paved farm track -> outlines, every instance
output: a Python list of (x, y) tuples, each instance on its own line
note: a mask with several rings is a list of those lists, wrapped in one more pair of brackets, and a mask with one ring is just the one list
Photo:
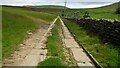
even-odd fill
[(58, 17), (56, 18), (55, 18), (51, 25), (47, 25), (47, 28), (45, 27), (38, 29), (34, 34), (30, 33), (28, 34), (32, 34), (30, 37), (21, 44), (20, 43), (18, 51), (15, 51), (9, 58), (5, 59), (3, 63), (4, 63), (3, 66), (37, 66), (37, 65), (39, 62), (44, 60), (46, 56), (47, 52), (46, 46), (45, 43), (47, 40), (47, 36), (48, 36), (51, 29), (53, 28), (54, 24), (56, 21)]
[[(62, 29), (63, 33), (62, 31), (64, 37), (62, 37), (62, 41), (67, 49), (69, 49), (72, 57), (74, 59), (74, 63), (78, 66), (91, 66), (93, 68), (95, 67), (94, 63), (91, 60), (86, 53), (83, 48), (79, 46), (79, 45), (75, 40), (73, 36), (71, 34), (68, 29), (65, 25), (61, 18), (58, 15), (58, 17), (54, 19), (54, 21), (50, 24), (52, 25), (47, 25), (47, 28), (45, 27), (39, 29), (26, 40), (21, 44), (19, 45), (19, 49), (13, 53), (10, 57), (4, 60), (4, 62), (3, 66), (37, 66), (39, 62), (43, 61), (46, 57), (47, 51), (45, 42), (47, 41), (47, 37), (49, 36), (51, 30), (55, 25), (57, 19), (60, 19)], [(30, 32), (29, 34), (31, 34)]]

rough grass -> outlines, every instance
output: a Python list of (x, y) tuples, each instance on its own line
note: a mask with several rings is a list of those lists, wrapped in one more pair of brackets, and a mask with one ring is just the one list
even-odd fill
[[(82, 17), (83, 16), (85, 11), (88, 11), (89, 12), (91, 17), (94, 18), (100, 19), (103, 18), (107, 19), (111, 19), (115, 20), (116, 19), (120, 20), (120, 14), (117, 14), (115, 13), (118, 6), (118, 3), (113, 3), (115, 4), (108, 5), (103, 7), (97, 8), (81, 9), (69, 9), (65, 10), (65, 14), (70, 15), (72, 15), (74, 12), (79, 11), (80, 13), (80, 15), (78, 16)], [(59, 6), (55, 6), (51, 8), (50, 7), (52, 6), (45, 6), (47, 7), (43, 6), (43, 8), (39, 8), (34, 11), (37, 11), (51, 13), (57, 15), (61, 15), (63, 10), (63, 8), (55, 8)], [(31, 7), (35, 9), (37, 7), (41, 7), (39, 6), (33, 6), (35, 7)], [(28, 15), (32, 13), (30, 11)], [(47, 18), (45, 19), (52, 20), (48, 18)], [(38, 17), (40, 16), (36, 15), (35, 18), (37, 16)], [(36, 12), (37, 15), (39, 12)], [(7, 8), (8, 10), (8, 7), (4, 7)], [(29, 8), (28, 6), (27, 8)], [(14, 12), (13, 10), (12, 12)]]
[[(2, 45), (3, 49), (2, 47), (3, 50), (2, 55), (3, 53), (3, 58), (8, 57), (12, 52), (13, 54), (13, 52), (17, 47), (17, 45), (23, 41), (23, 38), (24, 40), (27, 33), (27, 31), (33, 31), (39, 26), (37, 25), (41, 25), (43, 23), (39, 23), (39, 24), (35, 22), (35, 21), (31, 19), (31, 17), (35, 19), (35, 17), (37, 21), (39, 19), (44, 21), (48, 23), (49, 23), (54, 19), (55, 15), (50, 14), (42, 12), (38, 12), (25, 10), (19, 8), (7, 7), (2, 7), (2, 30), (3, 28), (2, 35), (3, 33), (2, 42), (3, 44)], [(40, 20), (39, 22), (41, 22)]]
[(46, 21), (46, 22), (50, 22), (54, 20), (53, 19), (57, 16), (55, 15), (43, 12), (39, 12), (27, 10), (22, 9), (18, 8), (8, 7), (3, 7), (3, 11), (9, 12), (12, 13), (19, 15), (26, 16), (31, 16), (37, 18), (39, 18)]
[(119, 62), (120, 63), (118, 55), (119, 55), (119, 52), (117, 48), (113, 48), (111, 44), (105, 43), (107, 44), (104, 44), (101, 42), (100, 41), (98, 37), (99, 36), (90, 36), (87, 32), (86, 30), (85, 30), (81, 27), (75, 23), (73, 22), (67, 21), (69, 20), (64, 20), (64, 22), (68, 27), (72, 33), (73, 34), (75, 35), (75, 39), (79, 41), (78, 42), (84, 46), (94, 57), (100, 64), (100, 65), (105, 66), (119, 66)]
[[(43, 68), (48, 68), (49, 66), (53, 66), (53, 68), (55, 67), (55, 68), (58, 68), (59, 66), (61, 67), (61, 66), (64, 66), (63, 63), (61, 63), (61, 59), (57, 57), (52, 57), (45, 60), (39, 64), (38, 68), (42, 68), (43, 67)], [(56, 67), (55, 66), (56, 66)]]
[(5, 12), (3, 12), (2, 18), (3, 16), (2, 26), (3, 32), (2, 30), (3, 35), (2, 40), (3, 46), (2, 50), (3, 48), (2, 53), (3, 51), (3, 57), (6, 57), (12, 52), (16, 49), (17, 45), (18, 44), (24, 39), (27, 32), (27, 31), (31, 31), (35, 30), (37, 26), (35, 25), (37, 24), (32, 21), (22, 16), (16, 15), (11, 13)]
[(114, 3), (116, 4), (113, 4), (105, 6), (99, 8), (95, 8), (81, 9), (76, 9), (66, 10), (66, 12), (65, 13), (69, 15), (73, 14), (73, 12), (79, 11), (80, 13), (79, 17), (80, 15), (80, 17), (83, 16), (85, 11), (88, 11), (91, 17), (94, 18), (100, 19), (103, 18), (107, 19), (111, 19), (115, 20), (116, 19), (120, 20), (120, 14), (117, 14), (115, 13), (118, 6), (118, 3)]
[(55, 66), (59, 67), (60, 65), (60, 67), (65, 65), (64, 62), (64, 58), (62, 46), (62, 42), (59, 36), (58, 31), (58, 25), (60, 25), (60, 21), (58, 20), (56, 21), (57, 25), (55, 25), (55, 27), (51, 30), (52, 36), (50, 36), (48, 37), (47, 46), (48, 52), (48, 56), (51, 56), (51, 58), (48, 58), (44, 61), (39, 63), (38, 66), (38, 67), (45, 66)]
[[(109, 5), (98, 8), (94, 8), (82, 9), (69, 9), (65, 10), (65, 14), (70, 15), (72, 15), (74, 12), (79, 11), (80, 13), (80, 15), (78, 16), (82, 17), (83, 16), (85, 11), (88, 11), (89, 12), (91, 17), (94, 18), (100, 19), (103, 18), (107, 19), (111, 19), (115, 20), (116, 19), (120, 20), (120, 14), (117, 14), (115, 13), (118, 6), (118, 3), (114, 3), (114, 4)], [(63, 10), (63, 8), (59, 9), (61, 8), (56, 8), (57, 6), (56, 7), (54, 6), (53, 8), (49, 8), (52, 6), (48, 6), (46, 7), (41, 8), (43, 9), (39, 8), (35, 10), (38, 11), (40, 11), (54, 14), (59, 15), (61, 15)]]
[[(118, 3), (114, 3), (114, 4), (109, 5), (98, 8), (94, 8), (84, 9), (70, 9), (70, 8), (66, 10), (65, 9), (65, 14), (68, 15), (72, 15), (74, 12), (79, 11), (80, 13), (80, 15), (78, 16), (82, 17), (83, 16), (85, 11), (88, 11), (89, 12), (91, 17), (94, 18), (100, 19), (101, 18), (111, 19), (115, 20), (116, 19), (120, 20), (120, 14), (117, 14), (115, 13), (118, 6)], [(30, 6), (26, 8), (33, 8), (33, 10), (43, 12), (45, 12), (57, 15), (61, 15), (63, 10), (63, 7), (60, 6), (60, 8), (57, 6), (32, 6), (34, 7)]]
[(59, 35), (55, 35), (58, 34), (57, 31), (56, 27), (55, 29), (54, 27), (51, 32), (52, 32), (52, 36), (49, 36), (48, 39), (47, 45), (48, 53), (49, 55), (54, 56), (58, 56), (59, 52), (58, 43), (58, 38), (57, 40), (58, 36)]
[(119, 15), (120, 17), (120, 14), (116, 14), (115, 11), (112, 11), (104, 9), (79, 9), (75, 10), (77, 9), (71, 9), (73, 10), (68, 10), (67, 9), (66, 14), (70, 15), (74, 13), (73, 12), (79, 11), (80, 13), (81, 14), (77, 16), (82, 17), (83, 16), (85, 11), (89, 12), (90, 17), (97, 19), (104, 19), (102, 18), (107, 19), (117, 20), (115, 19), (120, 20)]

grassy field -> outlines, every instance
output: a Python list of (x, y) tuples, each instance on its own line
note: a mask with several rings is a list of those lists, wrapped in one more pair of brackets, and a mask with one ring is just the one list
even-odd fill
[(41, 6), (27, 6), (21, 7), (27, 10), (31, 10), (39, 12), (44, 12), (56, 15), (61, 15), (63, 12), (64, 8), (71, 10), (70, 8), (62, 6), (54, 5), (45, 5)]
[(41, 12), (45, 12), (57, 15), (61, 15), (62, 12), (64, 8), (69, 9), (70, 9), (70, 8), (62, 6), (56, 5), (44, 5), (42, 6), (26, 6), (22, 7), (28, 10), (31, 10)]
[[(120, 14), (116, 14), (115, 12), (118, 6), (118, 3), (114, 3), (114, 4), (109, 5), (97, 8), (93, 8), (83, 9), (75, 9), (65, 8), (68, 10), (65, 10), (64, 14), (67, 15), (72, 15), (74, 12), (79, 11), (80, 13), (80, 15), (78, 16), (82, 17), (83, 16), (85, 11), (88, 11), (91, 17), (94, 18), (101, 19), (102, 18), (111, 19), (115, 20), (116, 19), (120, 20), (119, 16), (120, 18)], [(57, 15), (61, 15), (64, 7), (62, 6), (57, 6), (57, 4), (55, 8), (55, 6), (34, 6), (34, 8), (32, 7), (26, 7), (28, 8), (32, 8), (33, 11), (38, 11), (39, 12), (40, 11), (50, 13)]]
[(65, 11), (65, 14), (70, 15), (77, 11), (81, 12), (79, 13), (81, 14), (77, 16), (82, 17), (86, 11), (90, 13), (89, 14), (92, 18), (101, 19), (102, 19), (102, 18), (115, 20), (116, 19), (120, 20), (119, 15), (120, 17), (120, 14), (117, 14), (115, 13), (118, 6), (118, 3), (117, 3), (110, 5), (98, 8), (94, 8), (82, 9), (69, 9)]
[(93, 36), (95, 35), (91, 36), (91, 35), (87, 33), (88, 32), (81, 27), (75, 23), (73, 22), (67, 21), (69, 20), (64, 20), (64, 22), (68, 27), (72, 33), (73, 34), (75, 35), (75, 39), (87, 49), (94, 57), (100, 64), (100, 65), (105, 66), (119, 66), (120, 62), (119, 61), (119, 55), (118, 57), (119, 53), (119, 50), (117, 48), (113, 48), (113, 46), (111, 44), (107, 43), (103, 44), (99, 39), (98, 36)]
[(79, 11), (80, 13), (79, 17), (80, 15), (80, 17), (83, 16), (85, 11), (89, 12), (89, 15), (93, 18), (101, 19), (102, 18), (111, 19), (115, 20), (116, 19), (120, 20), (120, 16), (119, 18), (120, 14), (117, 14), (115, 13), (118, 6), (118, 3), (114, 3), (114, 4), (109, 5), (97, 8), (93, 8), (83, 9), (76, 9), (66, 10), (66, 14), (70, 14), (68, 15), (73, 14), (73, 12)]
[(49, 23), (57, 16), (50, 14), (41, 12), (37, 12), (33, 11), (24, 10), (17, 8), (7, 7), (3, 7), (2, 12), (2, 37), (3, 35), (2, 40), (2, 48), (3, 46), (2, 50), (3, 58), (8, 57), (12, 52), (16, 50), (18, 44), (22, 42), (23, 40), (24, 39), (25, 39), (27, 32), (30, 31), (32, 32), (36, 30), (39, 26), (39, 25), (43, 25), (43, 22), (42, 24), (40, 20), (39, 23), (37, 23), (31, 19), (26, 16), (28, 16), (42, 20), (43, 20), (47, 23)]
[[(59, 19), (56, 21), (57, 25), (55, 25), (55, 27), (51, 30), (52, 36), (50, 36), (48, 37), (47, 46), (48, 52), (48, 56), (52, 56), (51, 57), (46, 59), (45, 61), (41, 62), (40, 62), (38, 66), (40, 67), (41, 66), (64, 66), (65, 65), (64, 62), (64, 58), (65, 60), (63, 53), (62, 45), (62, 41), (59, 36), (58, 31), (58, 29), (60, 25), (60, 20)], [(59, 26), (58, 27), (58, 25), (59, 25)]]
[(26, 10), (24, 10), (19, 8), (11, 7), (3, 7), (3, 10), (1, 11), (5, 11), (8, 12), (22, 16), (31, 16), (37, 18), (39, 18), (48, 22), (50, 22), (57, 16), (55, 15), (43, 12), (37, 12), (28, 10), (30, 11)]
[(10, 50), (12, 53), (12, 50), (15, 50), (17, 46), (16, 45), (22, 41), (23, 38), (24, 40), (25, 36), (25, 35), (27, 31), (31, 31), (35, 30), (36, 26), (37, 25), (30, 20), (22, 16), (16, 15), (11, 13), (5, 12), (3, 12), (3, 24), (2, 22), (3, 26), (2, 29), (3, 27), (3, 33), (2, 31), (3, 35), (3, 41), (2, 39), (3, 45), (3, 57), (9, 56), (7, 55), (10, 54)]

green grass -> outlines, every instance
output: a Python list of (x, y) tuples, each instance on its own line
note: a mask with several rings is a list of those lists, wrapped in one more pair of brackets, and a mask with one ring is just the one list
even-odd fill
[[(47, 13), (51, 13), (51, 14), (60, 15), (63, 10), (65, 8), (64, 6), (60, 6), (60, 5), (24, 6), (23, 8), (27, 9), (26, 8), (30, 10), (32, 9), (34, 9), (35, 11), (38, 11), (38, 12), (47, 12)], [(70, 9), (68, 8), (68, 9)], [(66, 7), (67, 8), (67, 7)], [(30, 9), (29, 8), (30, 8)]]
[(50, 22), (54, 20), (53, 19), (57, 16), (55, 15), (43, 12), (30, 11), (29, 9), (29, 11), (27, 10), (22, 9), (18, 8), (10, 7), (3, 7), (3, 10), (1, 11), (4, 11), (15, 14), (23, 16), (31, 16), (37, 18), (39, 18), (46, 21), (46, 22)]
[(2, 30), (3, 35), (2, 40), (3, 48), (2, 53), (3, 51), (3, 57), (6, 57), (10, 54), (16, 49), (18, 43), (19, 44), (24, 39), (27, 32), (28, 31), (34, 31), (36, 29), (37, 25), (37, 24), (30, 20), (22, 16), (16, 15), (11, 13), (5, 12), (3, 12), (3, 16), (1, 17), (3, 17), (2, 26), (3, 32)]
[(56, 27), (55, 29), (54, 27), (52, 30), (52, 36), (49, 36), (48, 39), (47, 46), (48, 50), (48, 54), (52, 56), (58, 56), (59, 51), (58, 44), (58, 38), (57, 40), (58, 36), (59, 35), (55, 35), (58, 34), (57, 31)]
[[(47, 45), (47, 49), (48, 49), (48, 54), (46, 55), (51, 56), (50, 58), (46, 59), (45, 61), (41, 62), (38, 65), (40, 67), (40, 66), (64, 66), (65, 64), (64, 64), (64, 59), (66, 59), (64, 58), (63, 49), (62, 49), (62, 41), (58, 33), (58, 29), (60, 24), (60, 20), (58, 20), (56, 21), (56, 24), (53, 29), (51, 30), (52, 36), (50, 36), (48, 37), (48, 40), (46, 45)], [(52, 58), (51, 58), (52, 57)]]
[(115, 13), (118, 6), (118, 3), (114, 3), (114, 4), (109, 5), (97, 8), (89, 8), (85, 9), (87, 8), (83, 9), (74, 9), (66, 10), (66, 12), (65, 13), (69, 15), (73, 14), (73, 12), (79, 11), (80, 13), (79, 17), (80, 15), (80, 17), (83, 16), (85, 11), (88, 11), (91, 17), (94, 18), (100, 19), (103, 18), (107, 19), (111, 19), (115, 20), (116, 19), (120, 20), (120, 17), (119, 19), (120, 14), (117, 14)]
[[(62, 42), (61, 44), (62, 41), (59, 40), (61, 40), (58, 33), (58, 26), (57, 25), (51, 30), (52, 36), (49, 36), (48, 39), (47, 45), (48, 51), (48, 55), (53, 56), (59, 56), (60, 52), (61, 54), (61, 49), (58, 47), (62, 46)], [(56, 23), (59, 23), (59, 20), (57, 20)]]
[[(38, 65), (41, 65), (37, 68), (39, 68), (43, 67), (44, 68), (43, 66), (45, 66), (47, 67), (46, 68), (49, 66), (58, 66), (56, 67), (60, 66), (64, 66), (62, 62), (61, 64), (61, 59), (57, 57), (52, 57), (50, 58), (49, 58), (45, 60)], [(46, 65), (47, 65), (48, 66), (46, 66)]]
[[(3, 59), (6, 58), (17, 49), (17, 45), (22, 42), (25, 38), (28, 31), (34, 31), (40, 26), (38, 25), (43, 25), (43, 23), (37, 23), (33, 20), (26, 16), (29, 16), (35, 18), (36, 20), (38, 19), (46, 21), (48, 23), (50, 23), (56, 16), (52, 14), (41, 12), (30, 11), (18, 8), (8, 7), (2, 7), (2, 30), (3, 28), (2, 35), (3, 33), (2, 37), (3, 35), (2, 40), (2, 48), (3, 46), (2, 51), (3, 49), (2, 54)], [(41, 22), (40, 20), (39, 22)]]
[[(118, 3), (114, 3), (114, 4), (109, 5), (97, 8), (91, 8), (85, 9), (87, 8), (83, 9), (73, 9), (67, 8), (69, 9), (65, 10), (65, 14), (70, 15), (77, 11), (81, 12), (80, 13), (79, 17), (80, 15), (80, 17), (83, 16), (85, 11), (88, 11), (89, 12), (91, 17), (94, 18), (101, 19), (102, 18), (111, 19), (115, 20), (116, 19), (120, 20), (119, 16), (120, 18), (120, 14), (117, 14), (115, 13), (118, 6)], [(63, 6), (59, 6), (55, 5), (56, 6), (52, 5), (53, 6), (48, 5), (50, 6), (30, 6), (26, 8), (31, 8), (31, 7), (35, 9), (37, 9), (35, 10), (39, 12), (36, 12), (36, 14), (40, 12), (44, 12), (53, 14), (57, 15), (61, 15), (64, 7)], [(30, 11), (28, 15), (31, 15), (31, 13)], [(35, 14), (35, 18), (37, 16), (38, 17), (40, 16), (36, 15)], [(52, 19), (46, 18), (47, 19), (51, 20)], [(6, 6), (5, 8), (7, 8)], [(14, 12), (13, 10), (12, 12)]]
[(67, 21), (69, 20), (64, 20), (64, 22), (68, 27), (73, 34), (75, 35), (75, 39), (87, 49), (94, 57), (100, 64), (100, 65), (105, 66), (118, 66), (120, 62), (119, 59), (118, 54), (119, 56), (119, 52), (117, 48), (113, 48), (111, 44), (107, 43), (108, 44), (104, 44), (101, 42), (100, 41), (98, 37), (99, 36), (93, 36), (95, 35), (91, 36), (92, 35), (88, 34), (86, 30), (85, 30), (81, 27), (75, 23), (73, 22)]
[[(91, 17), (94, 18), (100, 19), (103, 18), (107, 19), (111, 19), (115, 20), (116, 19), (120, 20), (119, 15), (120, 17), (120, 14), (117, 14), (115, 13), (118, 6), (118, 3), (114, 3), (114, 4), (109, 5), (97, 8), (92, 8), (78, 9), (73, 9), (67, 8), (69, 9), (65, 10), (65, 14), (70, 15), (77, 11), (81, 12), (80, 13), (80, 15), (78, 16), (82, 17), (83, 16), (85, 11), (88, 11), (89, 12)], [(40, 11), (50, 13), (57, 15), (61, 15), (63, 10), (63, 7), (60, 8), (58, 6), (36, 6), (37, 7), (43, 7), (41, 8), (36, 9), (36, 11)], [(35, 9), (35, 5), (34, 7)], [(55, 8), (57, 7), (59, 8)]]

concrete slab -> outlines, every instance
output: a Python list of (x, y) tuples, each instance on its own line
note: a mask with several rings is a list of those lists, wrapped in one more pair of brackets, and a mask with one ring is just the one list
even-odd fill
[(78, 66), (94, 66), (90, 63), (77, 63)]
[(43, 55), (47, 54), (47, 49), (43, 50), (37, 49), (33, 49), (31, 53), (29, 54), (32, 55), (36, 55), (45, 54)]
[(72, 39), (63, 39), (65, 40), (65, 44), (67, 48), (78, 47), (79, 47), (78, 43), (74, 41), (76, 40)]
[[(40, 57), (40, 55), (35, 56), (37, 55), (29, 55), (29, 57), (28, 55), (20, 65), (21, 66), (37, 66), (37, 65), (40, 60), (41, 55)], [(28, 64), (28, 62), (29, 62), (29, 63)]]
[(91, 60), (89, 58), (86, 54), (87, 53), (83, 52), (83, 50), (75, 40), (72, 36), (71, 34), (65, 25), (60, 17), (58, 18), (61, 20), (63, 32), (64, 36), (65, 36), (64, 41), (67, 48), (70, 48), (71, 51), (74, 59), (75, 59), (75, 63), (76, 62), (78, 66), (93, 66), (95, 65), (91, 64)]
[(90, 63), (77, 63), (78, 67), (81, 68), (95, 68), (95, 66), (94, 66)]
[(82, 62), (85, 63), (90, 63), (91, 60), (89, 59), (87, 55), (83, 52), (82, 48), (71, 48), (71, 50), (76, 61)]

